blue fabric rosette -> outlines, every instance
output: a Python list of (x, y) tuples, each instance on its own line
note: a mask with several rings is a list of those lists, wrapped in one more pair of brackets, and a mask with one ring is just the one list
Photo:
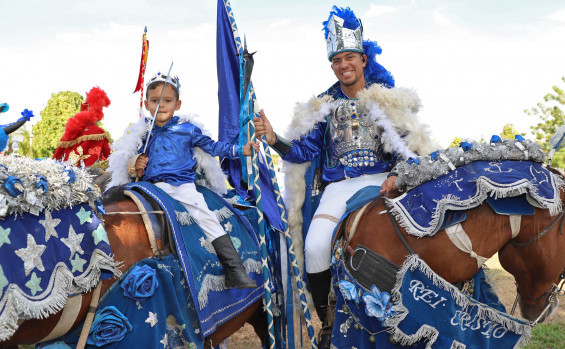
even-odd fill
[(134, 267), (131, 271), (125, 278), (121, 285), (124, 296), (135, 301), (143, 302), (154, 294), (155, 290), (159, 285), (156, 275), (156, 271), (148, 265), (138, 266), (140, 265)]
[(11, 196), (16, 197), (24, 193), (24, 188), (23, 184), (19, 178), (10, 175), (9, 174), (5, 180), (4, 178), (4, 181), (2, 185), (5, 189)]
[(127, 332), (131, 332), (133, 328), (128, 319), (114, 306), (107, 306), (97, 312), (94, 319), (87, 341), (87, 344), (94, 345), (98, 347), (101, 347), (110, 343), (121, 341), (126, 336)]

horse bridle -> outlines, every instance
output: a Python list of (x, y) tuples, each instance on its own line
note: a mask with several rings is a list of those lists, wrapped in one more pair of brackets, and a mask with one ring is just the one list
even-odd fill
[[(535, 298), (532, 302), (535, 303), (542, 299), (548, 303), (538, 317), (530, 324), (534, 327), (550, 308), (552, 304), (553, 300), (556, 296), (565, 296), (565, 290), (563, 290), (565, 284), (565, 267), (563, 271), (560, 275), (557, 283), (553, 283), (549, 289), (539, 296)], [(514, 246), (521, 247), (527, 246), (537, 241), (553, 229), (554, 226), (561, 220), (559, 231), (559, 235), (563, 235), (563, 230), (565, 222), (564, 218), (565, 213), (563, 210), (548, 226), (529, 240), (525, 242), (517, 242), (512, 239), (511, 242)], [(510, 315), (514, 314), (519, 298), (519, 289), (516, 284), (517, 293)]]

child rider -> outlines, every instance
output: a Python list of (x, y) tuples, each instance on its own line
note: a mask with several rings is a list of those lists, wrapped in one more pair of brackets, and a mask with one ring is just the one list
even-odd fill
[[(173, 113), (181, 108), (181, 101), (179, 97), (180, 84), (177, 77), (167, 77), (159, 73), (148, 82), (145, 103), (145, 107), (155, 118), (154, 126), (151, 132), (146, 152), (138, 155), (135, 165), (135, 175), (142, 180), (151, 182), (181, 203), (202, 229), (214, 248), (219, 259), (225, 270), (225, 288), (257, 288), (256, 282), (248, 276), (230, 237), (223, 229), (214, 213), (209, 210), (203, 196), (196, 190), (195, 183), (197, 176), (193, 169), (196, 164), (194, 156), (194, 147), (198, 147), (213, 156), (220, 156), (233, 159), (238, 157), (239, 146), (221, 142), (216, 142), (209, 137), (203, 134), (199, 128), (190, 122), (179, 122), (180, 118)], [(251, 145), (258, 151), (259, 145), (250, 141), (243, 147), (243, 154), (247, 156), (251, 155)], [(159, 108), (155, 114), (158, 104)], [(159, 105), (161, 94), (162, 99)]]

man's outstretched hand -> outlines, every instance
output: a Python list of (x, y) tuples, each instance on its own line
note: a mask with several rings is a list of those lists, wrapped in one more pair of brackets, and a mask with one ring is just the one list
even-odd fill
[(270, 146), (271, 145), (275, 144), (276, 140), (276, 135), (272, 127), (262, 108), (259, 113), (261, 118), (254, 117), (255, 129), (256, 138), (260, 139), (264, 135), (266, 136), (267, 142)]

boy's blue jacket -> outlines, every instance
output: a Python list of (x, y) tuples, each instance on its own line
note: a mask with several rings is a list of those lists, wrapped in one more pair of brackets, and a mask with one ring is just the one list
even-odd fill
[[(200, 128), (189, 122), (180, 123), (178, 115), (174, 117), (161, 127), (155, 125), (152, 130), (146, 152), (149, 159), (142, 178), (144, 181), (157, 182), (165, 182), (169, 184), (177, 186), (186, 183), (192, 183), (196, 181), (197, 177), (193, 169), (196, 164), (196, 160), (194, 154), (194, 147), (199, 147), (207, 153), (213, 156), (219, 156), (234, 159), (238, 158), (238, 146), (212, 140), (209, 136), (203, 134)], [(139, 152), (144, 151), (141, 148)]]

